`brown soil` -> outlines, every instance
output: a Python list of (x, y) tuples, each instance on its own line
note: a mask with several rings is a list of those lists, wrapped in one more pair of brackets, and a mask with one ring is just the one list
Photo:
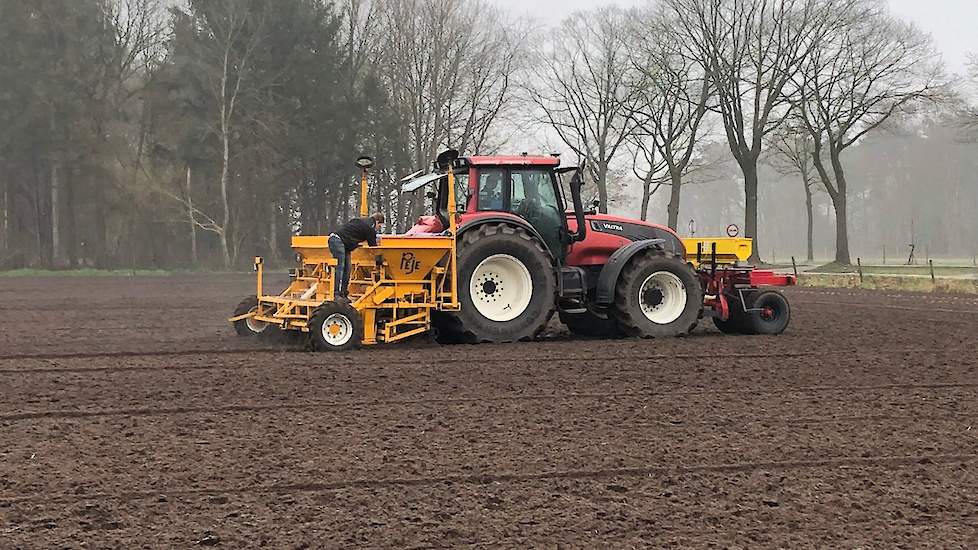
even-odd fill
[(224, 319), (252, 284), (248, 276), (184, 276), (163, 278), (0, 279), (0, 548), (219, 546), (291, 548), (508, 546), (512, 547), (978, 547), (978, 297), (792, 289), (793, 325), (780, 337), (724, 336), (708, 325), (687, 338), (660, 340), (576, 340), (558, 330), (546, 341), (523, 344), (441, 347), (420, 342), (343, 354), (319, 354), (235, 337)]

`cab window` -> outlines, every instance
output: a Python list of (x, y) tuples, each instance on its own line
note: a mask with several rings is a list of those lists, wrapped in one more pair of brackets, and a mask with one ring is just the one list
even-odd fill
[(505, 209), (504, 199), (505, 197), (503, 184), (505, 175), (505, 171), (500, 169), (485, 169), (479, 171), (478, 190), (478, 210), (491, 211), (501, 211)]

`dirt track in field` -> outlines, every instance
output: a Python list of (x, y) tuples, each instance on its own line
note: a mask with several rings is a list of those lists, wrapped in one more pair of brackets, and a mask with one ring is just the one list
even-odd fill
[(317, 354), (237, 339), (223, 318), (251, 288), (250, 276), (198, 276), (156, 278), (0, 279), (0, 548), (119, 547), (323, 548), (370, 547), (767, 547), (978, 548), (978, 297), (790, 289), (794, 323), (782, 337), (727, 337), (708, 326), (683, 339), (591, 341), (555, 334), (545, 341), (508, 345), (438, 347), (421, 342), (344, 354)]

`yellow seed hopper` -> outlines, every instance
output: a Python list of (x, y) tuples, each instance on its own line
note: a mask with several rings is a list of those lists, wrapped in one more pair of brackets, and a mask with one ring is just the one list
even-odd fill
[[(443, 235), (382, 236), (377, 246), (363, 246), (353, 251), (350, 257), (349, 303), (334, 300), (333, 289), (336, 261), (329, 252), (328, 236), (293, 236), (292, 247), (299, 259), (298, 267), (290, 271), (290, 285), (280, 295), (263, 294), (263, 259), (255, 257), (257, 280), (256, 296), (243, 302), (230, 321), (240, 333), (260, 333), (272, 328), (310, 333), (312, 345), (320, 349), (343, 349), (382, 342), (392, 342), (430, 331), (432, 310), (454, 311), (459, 308), (456, 280), (456, 224), (454, 196), (448, 199), (450, 227)], [(454, 176), (449, 162), (447, 172), (449, 193), (454, 195)], [(367, 216), (366, 201), (361, 201), (361, 216)], [(366, 195), (366, 167), (361, 191)]]

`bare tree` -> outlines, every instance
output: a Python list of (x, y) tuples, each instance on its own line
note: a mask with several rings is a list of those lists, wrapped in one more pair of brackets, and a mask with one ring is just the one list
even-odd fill
[[(638, 24), (630, 29), (636, 40), (630, 55), (633, 78), (628, 84), (634, 101), (628, 105), (634, 125), (633, 132), (638, 139), (640, 149), (654, 149), (664, 166), (670, 190), (670, 198), (667, 210), (669, 227), (675, 230), (678, 226), (679, 208), (683, 179), (692, 166), (702, 123), (711, 95), (711, 83), (698, 63), (676, 48), (679, 37), (675, 31), (676, 23), (667, 14), (659, 12), (633, 18)], [(647, 209), (650, 170), (643, 179), (643, 217)], [(646, 151), (642, 154), (650, 161), (652, 157)], [(651, 168), (655, 162), (646, 162)]]
[(803, 128), (796, 125), (786, 125), (769, 137), (771, 153), (767, 158), (769, 164), (782, 175), (799, 175), (805, 195), (806, 213), (806, 259), (810, 262), (814, 260), (814, 247), (813, 232), (814, 224), (813, 201), (813, 186), (819, 182), (815, 169), (812, 155), (814, 147), (810, 136)]
[(822, 38), (804, 60), (797, 78), (800, 90), (799, 111), (802, 123), (812, 138), (812, 158), (816, 171), (832, 201), (836, 216), (836, 263), (850, 264), (847, 217), (847, 182), (842, 159), (843, 152), (896, 114), (906, 112), (921, 102), (936, 101), (946, 90), (942, 64), (929, 36), (915, 27), (889, 14), (886, 5), (874, 0), (855, 3), (834, 16), (844, 23)]
[[(521, 59), (520, 44), (515, 35), (520, 27), (508, 23), (504, 14), (481, 0), (380, 0), (377, 19), (383, 43), (377, 54), (391, 99), (405, 125), (408, 136), (407, 145), (414, 168), (425, 168), (440, 148), (449, 147), (477, 153), (485, 147), (500, 113), (510, 100), (512, 79)], [(396, 209), (403, 220), (414, 212), (401, 202)]]
[(700, 63), (709, 75), (715, 88), (716, 110), (721, 117), (729, 147), (743, 174), (745, 194), (745, 235), (755, 239), (751, 261), (760, 261), (757, 226), (758, 162), (764, 147), (764, 137), (778, 128), (787, 116), (789, 98), (793, 91), (792, 84), (802, 62), (821, 39), (836, 23), (835, 14), (839, 7), (854, 0), (664, 0), (665, 7), (678, 19), (681, 38), (677, 43), (686, 55)]
[(600, 213), (607, 213), (609, 167), (630, 135), (631, 126), (629, 89), (626, 85), (628, 61), (628, 49), (625, 39), (627, 14), (617, 7), (603, 7), (589, 12), (577, 12), (569, 17), (552, 33), (531, 75), (532, 82), (527, 94), (530, 100), (541, 112), (544, 119), (556, 132), (565, 145), (586, 161), (590, 177), (597, 186)]
[[(972, 131), (978, 131), (978, 102), (965, 100), (966, 105), (963, 111), (963, 121), (966, 127)], [(967, 64), (969, 82), (968, 91), (973, 92), (978, 91), (978, 54), (970, 54), (968, 65)]]
[(239, 104), (243, 96), (254, 87), (251, 62), (254, 53), (262, 39), (263, 14), (249, 9), (245, 0), (221, 0), (201, 4), (200, 31), (206, 35), (206, 50), (201, 52), (202, 62), (209, 65), (208, 78), (208, 89), (216, 107), (214, 130), (219, 140), (221, 153), (220, 188), (221, 215), (210, 217), (198, 211), (207, 222), (201, 221), (201, 215), (195, 220), (200, 228), (215, 233), (219, 238), (225, 267), (230, 269), (237, 257), (232, 232), (232, 208), (230, 186), (230, 177), (232, 157), (231, 144), (234, 134), (237, 130)]

